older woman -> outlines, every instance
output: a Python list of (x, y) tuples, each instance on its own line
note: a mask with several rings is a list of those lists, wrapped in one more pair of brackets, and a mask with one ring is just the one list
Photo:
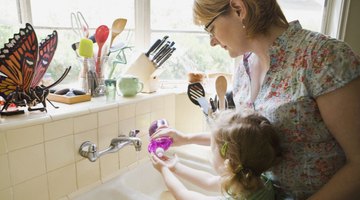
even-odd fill
[[(274, 181), (291, 196), (296, 199), (360, 199), (360, 67), (360, 57), (354, 53), (348, 45), (343, 42), (330, 38), (322, 34), (303, 29), (298, 21), (288, 23), (276, 0), (194, 0), (194, 22), (198, 25), (203, 25), (210, 36), (212, 46), (219, 45), (227, 51), (231, 57), (242, 56), (240, 64), (236, 68), (234, 74), (234, 99), (238, 110), (251, 108), (266, 116), (279, 131), (284, 158), (280, 165), (272, 169)], [(171, 129), (162, 129), (156, 136), (164, 134), (170, 135), (174, 138), (175, 144), (197, 143), (208, 144), (208, 137), (204, 135), (187, 135)]]

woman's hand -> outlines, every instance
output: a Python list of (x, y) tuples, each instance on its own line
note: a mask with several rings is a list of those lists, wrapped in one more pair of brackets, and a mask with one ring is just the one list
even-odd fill
[(152, 153), (151, 156), (151, 160), (154, 167), (156, 169), (160, 172), (161, 172), (162, 168), (166, 167), (167, 168), (173, 172), (175, 171), (176, 164), (177, 164), (179, 160), (176, 154), (175, 154), (173, 158), (170, 158), (166, 156), (164, 156), (160, 158), (156, 156), (156, 155)]
[(181, 132), (176, 130), (172, 128), (170, 128), (166, 126), (159, 126), (155, 133), (151, 136), (151, 138), (155, 138), (165, 136), (171, 137), (173, 140), (173, 146), (180, 146), (186, 144), (187, 144), (187, 139), (186, 135)]

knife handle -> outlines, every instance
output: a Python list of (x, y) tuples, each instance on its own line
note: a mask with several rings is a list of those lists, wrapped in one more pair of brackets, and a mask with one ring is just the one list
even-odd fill
[(159, 38), (150, 48), (147, 52), (147, 53), (144, 54), (148, 57), (149, 57), (151, 52), (155, 50), (159, 45), (161, 42), (161, 41)]
[(160, 50), (159, 49), (165, 42), (169, 37), (170, 36), (165, 35), (158, 46), (155, 48), (153, 52), (156, 53), (156, 51)]
[(151, 61), (155, 61), (166, 49), (168, 47), (170, 43), (169, 41), (164, 45), (163, 45), (157, 53), (153, 56)]

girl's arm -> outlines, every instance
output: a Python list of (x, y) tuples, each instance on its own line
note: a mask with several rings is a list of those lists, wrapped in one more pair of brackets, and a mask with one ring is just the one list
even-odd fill
[(180, 163), (178, 163), (173, 167), (173, 172), (180, 177), (208, 191), (221, 192), (221, 183), (220, 176), (217, 176), (207, 172), (200, 170), (194, 169)]
[(207, 196), (203, 194), (193, 191), (188, 190), (181, 182), (173, 173), (168, 166), (175, 166), (177, 161), (177, 157), (171, 160), (166, 157), (162, 159), (166, 160), (164, 161), (162, 160), (156, 156), (157, 155), (152, 154), (151, 158), (154, 168), (158, 170), (161, 174), (167, 187), (177, 200), (191, 200), (195, 199), (202, 200), (212, 200), (219, 199), (219, 197), (215, 197)]
[(155, 168), (159, 171), (159, 173), (162, 168), (168, 168), (169, 170), (177, 175), (182, 178), (206, 190), (216, 192), (221, 192), (221, 186), (220, 177), (204, 171), (195, 169), (179, 163), (179, 159), (175, 153), (174, 158), (170, 158), (164, 155), (161, 159), (156, 156), (157, 155), (152, 155), (151, 159)]
[(174, 195), (175, 199), (180, 200), (191, 200), (195, 199), (200, 200), (215, 200), (220, 198), (218, 197), (212, 196), (206, 196), (203, 194), (193, 191), (188, 190), (176, 177), (170, 170), (170, 169), (166, 167), (161, 167), (160, 171), (163, 177), (165, 183), (170, 192)]

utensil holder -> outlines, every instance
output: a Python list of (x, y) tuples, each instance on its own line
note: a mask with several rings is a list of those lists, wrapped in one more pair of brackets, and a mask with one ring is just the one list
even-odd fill
[(143, 53), (141, 53), (139, 57), (130, 65), (124, 73), (125, 74), (130, 75), (137, 76), (139, 79), (143, 84), (143, 88), (142, 93), (149, 93), (156, 92), (159, 87), (159, 82), (157, 76), (160, 74), (154, 72), (158, 71), (158, 70), (155, 64), (149, 60), (149, 58)]

